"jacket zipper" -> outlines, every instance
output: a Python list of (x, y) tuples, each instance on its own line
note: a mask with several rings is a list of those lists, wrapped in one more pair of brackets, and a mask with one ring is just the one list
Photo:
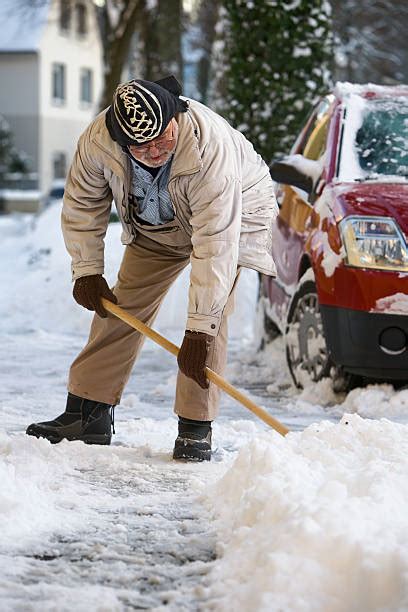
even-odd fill
[[(171, 185), (175, 179), (181, 176), (188, 176), (194, 174), (200, 170), (200, 166), (195, 167), (187, 172), (181, 172), (171, 177), (168, 183), (168, 188), (170, 192), (170, 184), (171, 186), (171, 191), (170, 196), (173, 192), (174, 209), (175, 207), (176, 216), (179, 220), (183, 226), (184, 230), (189, 234), (191, 233), (191, 228), (187, 228), (183, 222), (184, 221), (177, 216), (177, 208), (178, 208), (173, 188), (173, 185)], [(122, 182), (123, 186), (123, 195), (122, 206), (126, 214), (122, 214), (124, 222), (128, 225), (130, 229), (130, 233), (132, 233), (127, 208), (125, 204), (126, 196), (125, 184), (125, 180), (123, 178)], [(93, 139), (92, 143), (105, 153), (108, 157), (112, 157), (111, 152), (106, 149), (99, 143)], [(127, 172), (121, 162), (116, 159), (118, 158), (113, 158), (118, 165), (123, 171), (123, 176), (125, 177)], [(194, 128), (194, 133), (197, 138), (196, 128)], [(110, 169), (114, 172), (111, 166)]]
[[(129, 227), (127, 228), (129, 233), (132, 234), (130, 222), (127, 208), (125, 203), (126, 199), (126, 194), (125, 179), (127, 172), (123, 165), (117, 158), (113, 158), (114, 160), (123, 171), (123, 175), (122, 184), (123, 197), (122, 199), (121, 206), (125, 212), (122, 212), (122, 216), (123, 220)], [(110, 152), (97, 142), (94, 139), (92, 142), (109, 157), (112, 157), (111, 152)], [(110, 165), (110, 168), (115, 175), (117, 176), (112, 167)]]

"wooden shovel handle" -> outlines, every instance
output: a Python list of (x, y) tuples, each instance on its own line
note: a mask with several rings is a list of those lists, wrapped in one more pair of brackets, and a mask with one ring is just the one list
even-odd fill
[[(225, 379), (206, 366), (205, 371), (207, 378), (244, 406), (255, 414), (266, 423), (282, 435), (284, 436), (290, 431), (284, 425), (274, 418), (264, 409), (256, 404), (250, 399), (229, 383)], [(101, 301), (104, 308), (111, 313), (138, 331), (152, 340), (172, 354), (177, 356), (179, 351), (178, 347), (142, 322), (134, 316), (130, 314), (115, 304), (102, 297)]]

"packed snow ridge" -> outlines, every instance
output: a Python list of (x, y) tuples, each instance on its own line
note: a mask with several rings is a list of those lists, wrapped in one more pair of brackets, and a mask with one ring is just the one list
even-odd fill
[(274, 432), (259, 436), (242, 449), (233, 465), (214, 487), (207, 499), (210, 508), (214, 509), (219, 532), (219, 560), (214, 569), (214, 590), (219, 596), (219, 610), (231, 610), (231, 601), (239, 602), (239, 609), (248, 611), (309, 610), (329, 612), (381, 610), (408, 610), (408, 478), (408, 427), (395, 424), (386, 420), (370, 421), (355, 415), (345, 415), (338, 425), (324, 421), (308, 427), (303, 433), (291, 433), (284, 439)]

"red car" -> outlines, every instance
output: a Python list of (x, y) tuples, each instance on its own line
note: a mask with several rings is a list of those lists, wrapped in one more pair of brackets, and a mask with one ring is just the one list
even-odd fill
[(287, 362), (294, 381), (298, 387), (331, 375), (337, 389), (348, 387), (361, 377), (379, 381), (408, 382), (408, 87), (357, 86), (345, 83), (336, 85), (334, 93), (320, 100), (297, 139), (289, 157), (271, 164), (271, 176), (277, 183), (276, 192), (280, 210), (273, 232), (273, 254), (277, 267), (277, 278), (261, 277), (260, 300), (264, 313), (265, 328), (273, 335), (280, 333), (285, 335)]

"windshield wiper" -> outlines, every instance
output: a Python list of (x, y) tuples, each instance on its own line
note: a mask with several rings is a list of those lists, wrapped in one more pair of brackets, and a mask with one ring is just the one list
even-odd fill
[(363, 177), (355, 178), (354, 181), (357, 182), (362, 183), (371, 180), (383, 180), (387, 178), (403, 178), (408, 181), (408, 175), (399, 174), (389, 175), (384, 174), (380, 173), (372, 173), (374, 174), (369, 174)]

